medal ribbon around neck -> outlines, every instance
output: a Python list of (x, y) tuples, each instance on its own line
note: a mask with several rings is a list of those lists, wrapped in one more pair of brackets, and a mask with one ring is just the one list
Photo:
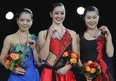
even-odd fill
[(95, 35), (90, 31), (88, 29), (87, 31), (90, 35), (91, 36), (94, 38), (97, 38), (98, 36), (98, 34), (100, 34), (99, 30), (96, 30)]
[(52, 37), (55, 38), (61, 39), (65, 31), (65, 27), (64, 26), (61, 28), (61, 32), (60, 35), (56, 29), (55, 31), (52, 25), (50, 29), (50, 31), (51, 29), (53, 33), (54, 33)]
[[(24, 44), (23, 41), (23, 39), (20, 31), (18, 30), (17, 34), (18, 33), (19, 40), (22, 45)], [(28, 42), (29, 36), (29, 32), (27, 35), (27, 39), (26, 44)]]

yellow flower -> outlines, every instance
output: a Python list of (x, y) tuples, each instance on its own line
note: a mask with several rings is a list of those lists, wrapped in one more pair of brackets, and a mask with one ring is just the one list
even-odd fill
[(88, 62), (89, 66), (92, 62), (93, 63), (90, 59)]
[(94, 78), (101, 73), (101, 68), (99, 64), (97, 62), (89, 60), (89, 61), (83, 63), (83, 67), (82, 68), (81, 73), (92, 78)]
[(76, 58), (71, 58), (70, 61), (71, 64), (75, 63), (74, 64), (78, 61), (77, 60)]
[(88, 72), (90, 72), (90, 70), (91, 70), (89, 66), (87, 66), (89, 65), (85, 66), (85, 70)]
[(96, 71), (95, 67), (94, 69), (93, 67), (90, 71), (90, 73), (95, 73)]
[(76, 64), (79, 60), (79, 55), (74, 52), (70, 50), (65, 52), (64, 52), (62, 56), (63, 57), (65, 57), (65, 59), (69, 64), (73, 64), (76, 65)]
[(63, 57), (67, 57), (68, 56), (68, 52), (64, 52)]
[(71, 53), (71, 57), (73, 58), (77, 58), (77, 54), (75, 53)]
[(13, 60), (15, 60), (19, 59), (20, 55), (19, 54), (11, 53), (10, 56)]
[(8, 69), (10, 66), (10, 60), (6, 60), (5, 63), (5, 67)]

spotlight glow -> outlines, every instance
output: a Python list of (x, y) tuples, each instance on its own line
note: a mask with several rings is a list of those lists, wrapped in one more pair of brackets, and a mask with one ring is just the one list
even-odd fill
[(11, 20), (14, 16), (14, 14), (10, 11), (6, 14), (5, 18), (9, 20)]
[(83, 15), (85, 9), (83, 8), (85, 7), (79, 7), (77, 8), (77, 12), (79, 15)]

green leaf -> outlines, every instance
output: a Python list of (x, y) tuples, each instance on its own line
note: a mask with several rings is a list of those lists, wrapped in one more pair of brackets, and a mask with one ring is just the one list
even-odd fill
[(15, 61), (11, 60), (10, 63), (10, 68), (8, 69), (12, 70), (13, 70), (13, 69), (15, 66)]
[(16, 60), (16, 64), (20, 64), (22, 60), (21, 57), (20, 58)]
[(97, 68), (96, 71), (97, 74), (101, 73), (101, 68)]

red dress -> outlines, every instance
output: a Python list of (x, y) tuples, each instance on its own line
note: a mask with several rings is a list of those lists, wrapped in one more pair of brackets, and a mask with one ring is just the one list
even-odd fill
[[(66, 61), (61, 58), (62, 55), (64, 51), (71, 50), (72, 50), (71, 44), (72, 40), (72, 38), (69, 32), (68, 31), (67, 29), (65, 33), (63, 36), (59, 41), (59, 39), (55, 39), (51, 38), (50, 43), (50, 51), (56, 55), (57, 57), (55, 60), (53, 67), (52, 65), (51, 65), (46, 62), (46, 64), (42, 71), (42, 72), (41, 76), (40, 81), (76, 81), (75, 76), (71, 70), (70, 70), (64, 75), (58, 75), (56, 72), (58, 69), (66, 65)], [(61, 62), (62, 61), (64, 62)]]

